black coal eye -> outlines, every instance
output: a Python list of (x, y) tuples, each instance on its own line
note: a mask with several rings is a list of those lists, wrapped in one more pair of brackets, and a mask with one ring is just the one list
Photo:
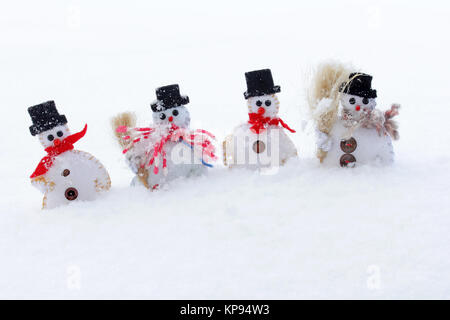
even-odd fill
[(265, 103), (266, 106), (270, 106), (271, 105), (271, 101), (270, 100), (266, 100)]
[(369, 99), (367, 98), (363, 98), (362, 102), (364, 102), (362, 103), (367, 105), (369, 103)]
[(63, 132), (62, 131), (58, 131), (57, 134), (58, 137), (62, 137), (63, 136)]
[(161, 113), (159, 117), (160, 117), (161, 120), (164, 120), (166, 117), (167, 116), (163, 113)]
[(48, 135), (47, 139), (50, 141), (53, 141), (54, 140), (54, 136), (52, 135)]
[(258, 107), (262, 106), (262, 101), (258, 100), (256, 103), (256, 104)]
[(349, 101), (350, 104), (355, 104), (356, 101), (355, 98), (350, 98)]
[(172, 114), (173, 116), (177, 116), (179, 114), (178, 110), (173, 110)]

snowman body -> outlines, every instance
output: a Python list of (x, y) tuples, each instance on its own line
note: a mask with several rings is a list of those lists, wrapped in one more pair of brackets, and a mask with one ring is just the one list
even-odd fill
[(32, 184), (44, 193), (43, 208), (51, 209), (75, 201), (86, 201), (95, 200), (101, 193), (110, 189), (111, 181), (108, 172), (100, 162), (93, 156), (89, 153), (77, 150), (69, 150), (55, 157), (52, 164), (47, 173), (32, 179)]
[(288, 159), (297, 155), (297, 151), (293, 143), (281, 127), (270, 125), (264, 130), (257, 133), (251, 130), (251, 124), (245, 123), (235, 128), (232, 134), (226, 140), (224, 144), (225, 163), (231, 167), (241, 167), (249, 169), (254, 169), (276, 167), (284, 164)]
[[(155, 165), (148, 165), (148, 157), (145, 152), (153, 147), (155, 142), (154, 139), (148, 139), (136, 145), (134, 150), (125, 156), (129, 168), (137, 175), (132, 179), (131, 186), (144, 185), (153, 188), (160, 187), (169, 182), (179, 178), (185, 178), (202, 175), (207, 172), (207, 167), (202, 164), (195, 153), (192, 148), (182, 142), (174, 142), (170, 141), (165, 144), (164, 149), (167, 155), (167, 170), (158, 170), (156, 174), (154, 169)], [(145, 171), (146, 172), (144, 178), (139, 168), (146, 166)]]
[(331, 147), (323, 161), (323, 164), (333, 166), (351, 167), (366, 164), (376, 164), (387, 165), (393, 163), (394, 159), (394, 152), (391, 138), (389, 135), (379, 134), (376, 129), (360, 127), (354, 130), (350, 136), (349, 129), (345, 126), (343, 121), (338, 120), (330, 133)]

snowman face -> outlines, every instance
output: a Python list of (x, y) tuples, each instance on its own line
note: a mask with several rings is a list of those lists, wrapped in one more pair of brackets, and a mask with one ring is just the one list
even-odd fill
[(177, 106), (179, 107), (174, 107), (166, 110), (157, 112), (153, 112), (153, 121), (155, 125), (160, 126), (175, 124), (177, 126), (181, 128), (188, 128), (190, 124), (190, 116), (189, 112), (185, 106)]
[(64, 139), (71, 134), (67, 124), (63, 125), (61, 125), (41, 133), (38, 136), (40, 142), (44, 148), (51, 147), (49, 146), (54, 146), (55, 141), (59, 141), (60, 142)]
[(249, 111), (249, 113), (259, 113), (265, 117), (269, 117), (271, 118), (275, 117), (278, 113), (279, 109), (279, 102), (277, 96), (274, 94), (270, 95), (266, 95), (248, 98), (247, 100)]
[(342, 93), (340, 98), (341, 106), (341, 113), (351, 117), (351, 119), (355, 120), (359, 120), (366, 114), (371, 112), (375, 109), (376, 105), (376, 99), (372, 98), (366, 98), (348, 94)]

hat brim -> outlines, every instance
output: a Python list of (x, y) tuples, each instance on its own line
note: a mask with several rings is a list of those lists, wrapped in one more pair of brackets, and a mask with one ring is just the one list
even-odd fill
[(274, 86), (274, 87), (270, 89), (260, 90), (248, 91), (244, 92), (244, 95), (245, 99), (251, 98), (252, 97), (268, 95), (276, 93), (279, 93), (281, 90), (280, 86)]
[(176, 107), (177, 107), (188, 104), (190, 102), (188, 96), (181, 96), (174, 104), (167, 106), (162, 104), (162, 101), (158, 100), (155, 100), (155, 101), (151, 103), (151, 108), (153, 112), (159, 112)]
[(361, 91), (352, 90), (352, 88), (347, 86), (347, 82), (343, 82), (345, 83), (342, 83), (339, 89), (339, 91), (343, 93), (357, 96), (371, 99), (372, 98), (376, 98), (377, 96), (377, 91), (374, 89), (367, 90)]
[(367, 98), (372, 99), (377, 97), (377, 93), (376, 90), (369, 90), (371, 91), (366, 91), (362, 92), (359, 94), (357, 95), (365, 98)]
[(377, 95), (376, 90), (364, 91), (357, 91), (359, 92), (351, 91), (352, 90), (345, 92), (346, 91), (342, 91), (342, 92), (347, 94), (356, 96), (365, 98), (372, 99), (377, 98)]

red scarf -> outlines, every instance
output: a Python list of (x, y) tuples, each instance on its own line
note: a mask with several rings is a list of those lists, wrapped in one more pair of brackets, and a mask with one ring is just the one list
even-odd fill
[(249, 113), (249, 119), (248, 123), (252, 125), (250, 129), (254, 132), (258, 134), (264, 131), (268, 125), (273, 125), (277, 126), (281, 124), (282, 127), (288, 130), (293, 133), (297, 132), (296, 131), (292, 129), (284, 122), (279, 118), (275, 118), (265, 117), (261, 114), (257, 113)]
[(55, 157), (67, 151), (75, 149), (74, 148), (73, 144), (82, 138), (86, 133), (87, 129), (87, 125), (85, 125), (84, 129), (77, 133), (71, 135), (67, 137), (58, 144), (46, 148), (47, 156), (43, 157), (33, 173), (30, 177), (32, 179), (39, 176), (43, 175), (48, 172), (53, 163)]

